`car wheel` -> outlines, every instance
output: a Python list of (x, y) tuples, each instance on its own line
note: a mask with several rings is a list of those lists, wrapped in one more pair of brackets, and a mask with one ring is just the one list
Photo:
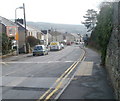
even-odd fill
[(43, 53), (43, 57), (45, 54), (46, 53)]

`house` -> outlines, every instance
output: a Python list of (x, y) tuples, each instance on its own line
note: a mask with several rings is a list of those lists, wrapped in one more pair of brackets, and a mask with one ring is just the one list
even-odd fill
[[(16, 38), (16, 36), (18, 32), (18, 28), (17, 24), (16, 24), (10, 20), (7, 19), (1, 16), (0, 17), (0, 35), (2, 39), (2, 33), (6, 34), (8, 37), (12, 39), (12, 44), (13, 44), (11, 48), (13, 48), (13, 46), (17, 46), (18, 41), (17, 43)], [(4, 41), (4, 40), (3, 39), (3, 41)], [(1, 43), (1, 42), (0, 41), (0, 43)]]
[(43, 38), (44, 45), (47, 46), (48, 44), (48, 30), (41, 30), (41, 32), (42, 32), (44, 37)]
[(0, 16), (0, 22), (1, 28), (0, 29), (0, 33), (6, 33), (8, 37), (14, 37), (15, 40), (15, 36), (18, 31), (18, 27), (17, 24), (16, 24), (13, 22), (5, 18)]
[(51, 29), (49, 32), (51, 36), (51, 40), (54, 41), (63, 42), (64, 38), (62, 33), (55, 30)]
[(69, 42), (72, 42), (73, 43), (75, 39), (75, 38), (72, 34), (68, 33), (64, 33), (65, 40)]
[(0, 35), (2, 33), (6, 33), (6, 29), (5, 25), (0, 22)]
[(52, 43), (52, 36), (48, 31), (48, 45), (49, 45), (51, 41)]
[(33, 28), (29, 26), (26, 26), (26, 35), (25, 32), (25, 26), (22, 24), (18, 22), (16, 22), (19, 27), (18, 28), (19, 37), (18, 41), (19, 45), (19, 51), (20, 53), (24, 53), (25, 51), (25, 45), (26, 39), (28, 36), (32, 36), (36, 38), (37, 39), (42, 40), (44, 37), (43, 33), (37, 29)]
[(63, 33), (52, 29), (49, 31), (52, 37), (52, 41), (65, 42), (65, 44), (68, 40), (70, 42), (74, 42), (75, 38), (72, 34), (65, 32), (67, 33)]
[(71, 33), (75, 38), (75, 42), (79, 42), (82, 41), (82, 38), (80, 34), (72, 33)]

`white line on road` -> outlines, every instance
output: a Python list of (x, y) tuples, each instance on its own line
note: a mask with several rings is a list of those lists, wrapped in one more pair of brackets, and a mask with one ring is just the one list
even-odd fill
[(45, 63), (68, 63), (77, 62), (75, 61), (53, 61), (41, 62), (34, 62), (30, 61), (26, 62), (22, 61), (23, 62), (7, 62), (1, 63), (0, 61), (0, 64), (21, 64), (19, 63), (23, 64), (26, 63), (27, 64), (32, 63), (36, 64)]
[(0, 64), (7, 65), (7, 63), (5, 62), (0, 62)]

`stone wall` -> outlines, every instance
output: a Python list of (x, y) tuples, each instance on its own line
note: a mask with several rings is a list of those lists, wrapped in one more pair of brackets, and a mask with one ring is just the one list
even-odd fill
[(112, 83), (115, 93), (115, 95), (116, 99), (120, 101), (120, 1), (119, 3), (117, 2), (113, 4), (114, 9), (113, 14), (113, 28), (114, 26), (113, 30), (108, 46), (107, 50), (106, 63), (106, 67), (109, 75), (111, 79)]

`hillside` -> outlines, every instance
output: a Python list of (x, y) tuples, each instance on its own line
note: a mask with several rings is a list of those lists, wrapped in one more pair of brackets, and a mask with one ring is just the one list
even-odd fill
[(86, 32), (85, 27), (82, 25), (77, 25), (63, 24), (58, 24), (52, 23), (38, 22), (27, 22), (27, 25), (34, 27), (40, 30), (48, 29), (52, 29), (51, 28), (58, 30), (57, 31), (63, 32), (74, 33), (78, 33), (85, 34)]

